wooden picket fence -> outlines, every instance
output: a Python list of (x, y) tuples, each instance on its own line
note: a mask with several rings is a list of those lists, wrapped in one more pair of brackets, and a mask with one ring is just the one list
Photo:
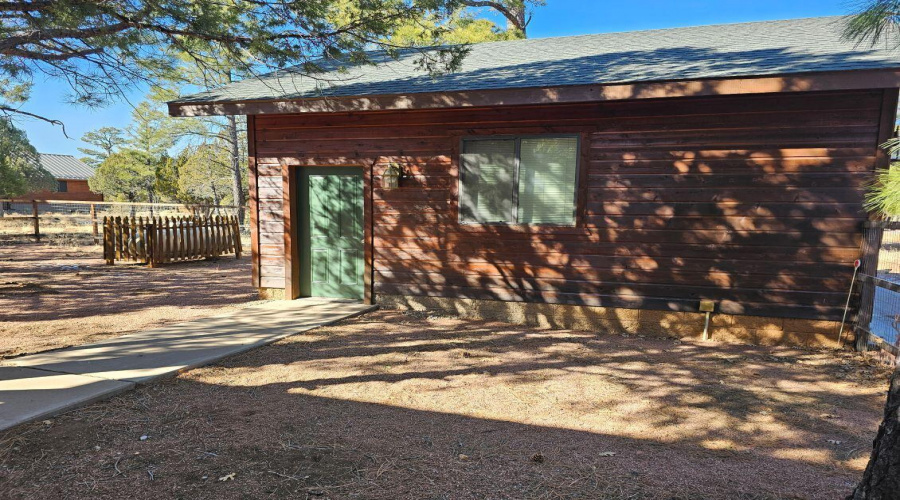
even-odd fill
[(183, 216), (185, 217), (113, 217), (103, 217), (103, 245), (104, 259), (108, 265), (113, 265), (116, 260), (123, 261), (143, 262), (153, 267), (159, 264), (207, 258), (233, 253), (239, 259), (242, 251), (238, 219), (234, 216), (222, 217)]

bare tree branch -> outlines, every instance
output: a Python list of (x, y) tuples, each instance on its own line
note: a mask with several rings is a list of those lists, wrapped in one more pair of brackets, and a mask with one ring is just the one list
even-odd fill
[(10, 107), (0, 104), (0, 112), (7, 116), (14, 115), (19, 115), (24, 116), (46, 122), (53, 125), (61, 127), (63, 133), (66, 138), (71, 138), (67, 135), (64, 123), (60, 120), (48, 118), (40, 115)]
[(531, 17), (526, 18), (526, 9), (523, 1), (520, 5), (511, 5), (497, 1), (485, 0), (462, 0), (462, 4), (467, 6), (476, 8), (485, 7), (490, 8), (498, 12), (506, 18), (510, 24), (523, 33), (525, 33)]

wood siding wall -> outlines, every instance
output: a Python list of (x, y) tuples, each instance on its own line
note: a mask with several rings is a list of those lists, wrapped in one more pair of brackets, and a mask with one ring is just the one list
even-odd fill
[[(258, 203), (258, 286), (265, 288), (285, 287), (283, 165), (363, 165), (370, 180), (374, 293), (594, 305), (696, 311), (699, 298), (718, 300), (721, 313), (839, 320), (859, 246), (864, 186), (878, 158), (877, 145), (893, 123), (896, 89), (630, 101), (443, 110), (291, 115), (257, 115), (251, 120)], [(538, 134), (581, 133), (582, 146), (576, 227), (459, 225), (457, 209), (458, 150), (461, 137), (496, 134)], [(380, 175), (393, 160), (401, 163), (409, 175), (395, 191), (381, 191)]]

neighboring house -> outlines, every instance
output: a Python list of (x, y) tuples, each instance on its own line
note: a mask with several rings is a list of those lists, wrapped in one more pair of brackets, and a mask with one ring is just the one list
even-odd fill
[(19, 200), (54, 200), (77, 201), (103, 201), (104, 198), (102, 194), (92, 192), (89, 187), (88, 180), (94, 173), (94, 169), (73, 156), (68, 155), (39, 153), (39, 160), (43, 168), (50, 172), (57, 182), (57, 191), (37, 191), (25, 194), (15, 198)]
[[(254, 284), (267, 296), (340, 296), (389, 305), (444, 308), (469, 316), (621, 332), (696, 335), (703, 329), (700, 299), (715, 300), (712, 338), (773, 342), (834, 343), (861, 241), (864, 185), (889, 158), (877, 146), (892, 134), (900, 84), (900, 54), (881, 45), (871, 48), (841, 40), (839, 18), (818, 18), (477, 44), (455, 73), (435, 77), (415, 71), (414, 54), (308, 78), (289, 69), (184, 98), (169, 105), (172, 116), (243, 114), (248, 115)], [(398, 189), (390, 189), (385, 174), (393, 166), (403, 170)]]

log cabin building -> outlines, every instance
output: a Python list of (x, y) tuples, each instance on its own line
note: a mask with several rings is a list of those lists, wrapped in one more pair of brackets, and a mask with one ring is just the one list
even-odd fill
[(889, 159), (878, 146), (893, 134), (900, 83), (900, 56), (885, 47), (856, 46), (840, 38), (840, 18), (805, 19), (474, 44), (458, 70), (437, 77), (421, 73), (414, 62), (419, 51), (381, 58), (376, 65), (343, 67), (334, 62), (313, 79), (290, 68), (169, 103), (172, 116), (247, 115), (251, 201), (253, 280), (263, 296), (291, 299), (303, 296), (345, 297), (395, 307), (450, 310), (463, 316), (615, 332), (695, 336), (705, 328), (699, 301), (713, 301), (712, 339), (771, 343), (829, 344), (835, 341), (860, 247), (864, 192), (874, 169), (887, 166)]

